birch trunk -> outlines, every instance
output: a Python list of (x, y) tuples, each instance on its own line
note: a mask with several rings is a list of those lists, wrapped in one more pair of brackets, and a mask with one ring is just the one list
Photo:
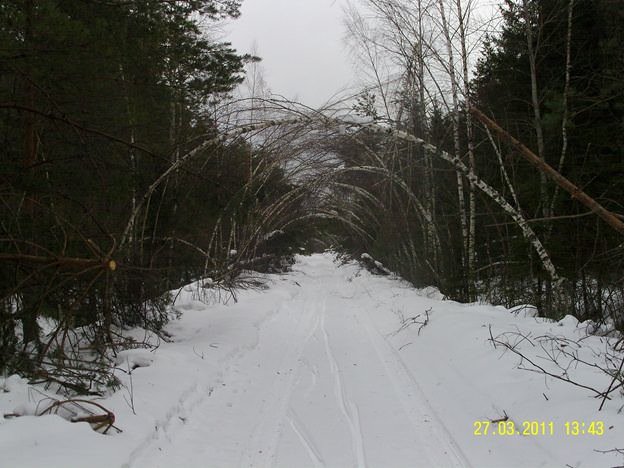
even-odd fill
[[(453, 128), (454, 150), (456, 159), (460, 160), (461, 153), (460, 140), (460, 133), (459, 129), (460, 125), (459, 116), (458, 89), (454, 64), (453, 46), (446, 17), (444, 5), (442, 0), (438, 0), (441, 17), (441, 23), (446, 43), (448, 58), (447, 69), (450, 79), (453, 107), (452, 111), (453, 117)], [(462, 265), (468, 269), (467, 283), (470, 283), (470, 279), (473, 275), (468, 259), (469, 231), (467, 223), (467, 219), (463, 177), (461, 173), (457, 171), (457, 186), (460, 216), (460, 221), (463, 239), (462, 246)]]
[(211, 147), (228, 138), (236, 138), (251, 132), (282, 125), (300, 124), (311, 121), (307, 118), (299, 119), (285, 120), (281, 121), (271, 120), (257, 124), (245, 126), (239, 128), (227, 134), (211, 138), (206, 140), (185, 154), (176, 157), (174, 162), (162, 173), (157, 177), (147, 189), (141, 198), (137, 200), (136, 206), (129, 218), (120, 240), (120, 248), (129, 242), (132, 227), (138, 214), (157, 188), (166, 181), (167, 181), (172, 174), (178, 171), (185, 163)]
[[(540, 260), (544, 270), (547, 272), (557, 291), (563, 282), (541, 241), (519, 210), (514, 207), (495, 189), (479, 178), (458, 158), (415, 136), (402, 131), (394, 131), (375, 125), (369, 125), (368, 128), (375, 131), (386, 134), (392, 133), (395, 137), (405, 141), (412, 142), (422, 146), (424, 150), (433, 156), (444, 160), (453, 165), (458, 173), (467, 178), (478, 189), (486, 195), (504, 210), (514, 221), (521, 230), (524, 237), (530, 244)], [(477, 112), (474, 108), (470, 108), (472, 112)]]
[(582, 203), (619, 233), (623, 234), (624, 230), (623, 222), (612, 212), (608, 210), (565, 177), (536, 155), (497, 124), (486, 116), (476, 108), (471, 108), (471, 111), (477, 119), (492, 129), (497, 135), (511, 144), (519, 154), (528, 161), (543, 174), (547, 176), (565, 190), (575, 199)]
[(521, 230), (525, 238), (530, 244), (538, 256), (544, 269), (548, 274), (550, 279), (557, 287), (563, 282), (542, 243), (529, 224), (518, 210), (508, 203), (502, 195), (496, 190), (478, 177), (459, 159), (447, 153), (424, 141), (404, 132), (396, 132), (397, 137), (423, 145), (424, 149), (434, 156), (438, 157), (452, 164), (456, 169), (458, 173), (469, 179), (474, 186), (485, 194), (502, 208), (515, 222)]
[[(465, 18), (460, 0), (456, 0), (457, 18), (458, 16), (461, 51), (461, 58), (463, 74), (463, 87), (464, 97), (466, 130), (469, 162), (469, 170), (473, 175), (475, 168), (475, 145), (473, 133), (473, 128), (472, 117), (469, 111), (469, 85), (468, 62), (468, 55), (466, 45)], [(476, 194), (474, 185), (469, 178), (469, 220), (467, 246), (467, 253), (470, 293), (470, 300), (476, 300), (474, 289), (476, 280), (475, 274), (475, 243), (476, 221)]]
[(520, 204), (517, 196), (516, 191), (510, 179), (507, 171), (504, 164), (503, 157), (501, 153), (501, 149), (498, 147), (493, 138), (489, 128), (484, 124), (484, 129), (486, 132), (490, 143), (497, 157), (502, 177), (505, 184), (508, 188), (511, 196), (514, 202), (517, 209), (520, 209)]
[[(569, 0), (568, 6), (567, 19), (566, 57), (565, 72), (565, 80), (562, 103), (563, 105), (563, 111), (561, 127), (562, 143), (562, 147), (558, 167), (558, 172), (562, 173), (568, 147), (568, 136), (567, 132), (568, 114), (568, 97), (570, 85), (571, 59), (572, 18), (574, 0)], [(559, 192), (560, 187), (556, 185), (550, 204), (550, 214), (554, 213), (555, 202)], [(552, 224), (549, 224), (548, 234), (551, 235)]]
[[(538, 94), (537, 72), (536, 61), (536, 53), (532, 29), (530, 12), (528, 7), (527, 0), (523, 0), (523, 6), (525, 17), (525, 31), (527, 46), (530, 71), (531, 85), (531, 101), (533, 113), (533, 124), (536, 137), (538, 155), (543, 161), (545, 158), (545, 152), (544, 139), (541, 118), (540, 104)], [(549, 217), (551, 216), (547, 190), (547, 179), (544, 173), (540, 173), (540, 201), (543, 217)]]
[[(437, 237), (436, 228), (436, 198), (434, 180), (433, 163), (431, 155), (424, 151), (423, 156), (425, 168), (425, 177), (426, 185), (425, 189), (426, 199), (426, 209), (430, 214), (433, 223), (427, 229), (428, 243), (431, 243), (433, 258), (433, 268), (438, 272), (440, 268), (439, 261), (439, 252), (437, 246), (434, 242)], [(423, 11), (422, 0), (417, 0), (417, 11), (418, 19), (417, 26), (418, 40), (416, 52), (417, 52), (417, 66), (419, 98), (419, 114), (420, 121), (421, 137), (425, 137), (426, 128), (424, 124), (427, 115), (426, 108), (425, 67), (425, 61), (423, 44), (425, 40), (423, 26)]]

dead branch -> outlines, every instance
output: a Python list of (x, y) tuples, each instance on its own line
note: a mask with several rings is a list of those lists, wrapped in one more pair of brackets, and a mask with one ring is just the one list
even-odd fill
[(504, 422), (509, 420), (509, 416), (507, 414), (505, 410), (503, 411), (504, 415), (504, 416), (497, 419), (491, 419), (490, 422), (494, 424), (501, 422)]
[[(609, 395), (619, 388), (623, 386), (622, 378), (618, 379), (623, 367), (623, 359), (621, 359), (619, 370), (605, 369), (597, 365), (583, 360), (575, 353), (570, 352), (563, 349), (557, 337), (551, 339), (557, 342), (551, 353), (546, 349), (541, 341), (541, 348), (546, 355), (549, 361), (554, 363), (564, 373), (561, 375), (549, 371), (528, 357), (516, 348), (521, 341), (526, 340), (535, 346), (528, 337), (519, 333), (517, 334), (523, 338), (512, 345), (509, 341), (504, 341), (498, 337), (489, 339), (495, 345), (500, 345), (518, 355), (521, 359), (521, 365), (525, 360), (533, 367), (529, 368), (524, 366), (519, 368), (530, 371), (538, 372), (556, 379), (590, 391), (594, 393), (596, 398), (603, 398), (598, 411), (602, 410), (606, 400), (611, 399)], [(572, 363), (579, 363), (594, 368), (598, 368), (613, 378), (606, 390), (602, 391), (576, 381), (570, 378), (567, 372)], [(559, 356), (565, 356), (571, 360), (566, 368), (561, 365), (558, 361)], [(572, 340), (564, 340), (568, 343)], [(620, 384), (615, 385), (619, 380)]]
[[(612, 380), (608, 388), (605, 393), (598, 411), (601, 411), (605, 403), (605, 402), (608, 398), (608, 394), (611, 393), (613, 385), (615, 384), (617, 380), (623, 369), (623, 365), (624, 363), (622, 358), (621, 361), (618, 371), (614, 373), (613, 379)], [(621, 379), (621, 385), (619, 386), (623, 386), (623, 383)]]
[(429, 322), (429, 314), (432, 310), (431, 307), (425, 310), (425, 318), (421, 320), (417, 320), (421, 318), (421, 314), (402, 320), (402, 325), (397, 331), (392, 334), (395, 335), (399, 334), (400, 332), (414, 324), (421, 325), (418, 329), (418, 336), (421, 331)]
[(2, 102), (0, 105), (0, 109), (13, 109), (18, 111), (40, 116), (53, 121), (61, 122), (74, 128), (82, 132), (99, 136), (106, 139), (123, 145), (127, 147), (141, 151), (151, 156), (156, 156), (153, 152), (146, 148), (135, 143), (122, 139), (110, 134), (97, 129), (89, 128), (63, 115), (59, 115), (52, 112), (48, 112), (19, 104), (15, 102)]
[(111, 259), (90, 259), (56, 256), (58, 257), (48, 257), (23, 254), (14, 254), (0, 253), (0, 261), (10, 261), (27, 263), (42, 264), (49, 266), (56, 266), (69, 269), (82, 268), (97, 266), (113, 271), (117, 269), (118, 265), (116, 261)]
[(470, 107), (470, 112), (485, 125), (492, 129), (497, 135), (511, 144), (519, 153), (522, 156), (539, 170), (550, 178), (570, 194), (572, 198), (576, 199), (595, 213), (614, 229), (622, 234), (624, 230), (623, 222), (613, 213), (605, 208), (581, 189), (562, 175), (515, 138), (475, 107)]
[[(103, 433), (106, 434), (111, 427), (119, 432), (123, 432), (114, 425), (115, 417), (114, 413), (110, 411), (103, 406), (96, 402), (88, 400), (76, 399), (71, 399), (67, 400), (57, 400), (36, 415), (39, 416), (55, 413), (61, 408), (64, 408), (71, 413), (73, 411), (65, 407), (71, 405), (77, 407), (83, 412), (92, 413), (86, 416), (75, 415), (69, 418), (69, 421), (74, 423), (79, 422), (86, 422), (90, 424), (94, 431), (98, 431), (104, 428)], [(101, 410), (104, 414), (95, 414), (89, 409), (84, 407), (84, 405), (91, 405), (96, 407)]]
[(624, 454), (624, 449), (616, 448), (609, 450), (601, 450), (595, 449), (592, 451), (599, 453), (607, 454), (608, 453), (615, 453)]

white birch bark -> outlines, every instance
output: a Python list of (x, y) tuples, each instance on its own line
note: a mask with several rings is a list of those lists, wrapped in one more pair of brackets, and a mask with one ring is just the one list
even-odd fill
[[(430, 156), (440, 158), (452, 164), (458, 173), (469, 180), (474, 186), (485, 194), (501, 207), (517, 224), (539, 258), (543, 267), (557, 287), (562, 280), (540, 240), (520, 212), (506, 201), (499, 192), (479, 178), (459, 158), (439, 149), (422, 139), (408, 133), (375, 124), (361, 125), (360, 126), (374, 132), (387, 135), (420, 145)], [(338, 126), (354, 127), (355, 123), (343, 121), (339, 119), (326, 117), (320, 114), (283, 120), (272, 120), (257, 124), (240, 127), (230, 132), (225, 136), (212, 138), (205, 141), (192, 150), (183, 155), (153, 182), (138, 202), (136, 208), (128, 221), (120, 242), (120, 247), (128, 242), (131, 228), (137, 215), (156, 189), (174, 172), (191, 159), (225, 138), (237, 138), (249, 132), (258, 131), (272, 127), (294, 125), (308, 125), (311, 129), (317, 126), (321, 129), (326, 129)], [(387, 168), (381, 167), (361, 167), (344, 169), (341, 171), (361, 171), (379, 174), (391, 178), (410, 198), (421, 215), (425, 225), (434, 222), (430, 214), (401, 179), (393, 176)]]
[(523, 235), (533, 248), (538, 256), (545, 270), (556, 286), (562, 283), (563, 279), (558, 274), (556, 269), (542, 243), (536, 234), (519, 211), (509, 204), (499, 192), (478, 177), (459, 159), (445, 152), (426, 142), (404, 132), (397, 132), (397, 137), (422, 144), (425, 150), (438, 157), (450, 163), (477, 188), (485, 194), (501, 207), (515, 222), (521, 230)]
[[(424, 49), (423, 45), (425, 41), (423, 22), (423, 9), (422, 0), (417, 0), (417, 45), (416, 49), (417, 57), (417, 70), (419, 101), (419, 110), (420, 128), (425, 134), (426, 106), (425, 65)], [(428, 227), (427, 234), (426, 245), (433, 241), (437, 238), (436, 227), (436, 202), (432, 156), (424, 150), (423, 154), (425, 170), (425, 176), (426, 210), (429, 212), (432, 219), (432, 224)], [(433, 257), (434, 268), (438, 269), (439, 263), (438, 249), (435, 245), (431, 250)]]
[(507, 186), (514, 201), (516, 209), (520, 209), (520, 203), (519, 203), (515, 188), (512, 184), (507, 171), (505, 167), (500, 147), (496, 144), (488, 127), (484, 126), (484, 130), (486, 131), (488, 138), (494, 151), (497, 156), (501, 174), (506, 186)]
[[(475, 168), (475, 145), (473, 133), (473, 129), (472, 116), (469, 111), (469, 85), (468, 62), (468, 56), (466, 44), (465, 17), (465, 13), (470, 12), (470, 2), (464, 13), (460, 0), (455, 0), (456, 6), (460, 37), (461, 55), (461, 59), (463, 75), (463, 86), (465, 110), (465, 116), (468, 151), (469, 163), (469, 170), (473, 175)], [(476, 221), (476, 196), (474, 183), (469, 182), (469, 219), (467, 245), (467, 265), (469, 277), (470, 290), (470, 294), (474, 296), (474, 287), (476, 279), (475, 264), (475, 243)], [(475, 297), (471, 297), (472, 301)]]
[[(523, 0), (523, 5), (525, 16), (525, 30), (529, 63), (531, 83), (531, 99), (533, 114), (533, 124), (536, 137), (538, 155), (543, 161), (545, 158), (545, 151), (543, 130), (541, 121), (540, 102), (539, 103), (537, 76), (536, 57), (537, 52), (534, 46), (534, 39), (532, 30), (531, 17), (528, 5), (527, 0)], [(547, 179), (544, 173), (540, 173), (540, 199), (543, 218), (551, 215), (549, 211), (550, 207), (547, 191)]]
[[(445, 12), (445, 8), (442, 0), (438, 0), (438, 4), (441, 17), (441, 24), (446, 44), (448, 57), (447, 64), (447, 70), (450, 79), (453, 109), (452, 108), (453, 122), (453, 128), (454, 150), (456, 159), (460, 160), (461, 151), (460, 142), (460, 130), (458, 94), (458, 88), (456, 75), (454, 65), (453, 45)], [(461, 171), (456, 171), (460, 222), (463, 239), (462, 263), (466, 268), (470, 270), (468, 251), (469, 231), (467, 221), (466, 204), (464, 190), (464, 183)], [(468, 284), (472, 275), (468, 270)]]
[[(571, 60), (572, 17), (574, 0), (569, 0), (567, 12), (567, 29), (566, 48), (565, 81), (562, 101), (563, 111), (561, 127), (562, 143), (562, 147), (558, 167), (558, 172), (562, 173), (568, 147), (568, 138), (567, 127), (569, 115), (568, 114), (568, 99), (570, 84)], [(551, 199), (549, 212), (553, 216), (556, 199), (558, 195), (560, 186), (556, 185), (553, 195)], [(550, 223), (549, 228), (550, 235), (552, 225)]]
[(179, 157), (162, 173), (153, 181), (136, 205), (130, 216), (120, 240), (120, 247), (126, 244), (129, 240), (132, 228), (139, 213), (157, 188), (168, 179), (171, 174), (179, 170), (185, 163), (208, 149), (212, 146), (227, 138), (236, 138), (248, 133), (282, 125), (297, 124), (311, 121), (308, 119), (300, 119), (281, 120), (280, 121), (272, 120), (267, 121), (257, 124), (240, 127), (225, 135), (222, 135), (208, 139), (190, 151)]
[(541, 241), (519, 210), (514, 207), (495, 189), (479, 178), (458, 158), (426, 142), (422, 139), (402, 131), (394, 130), (385, 128), (375, 125), (368, 125), (369, 129), (380, 133), (391, 134), (397, 138), (420, 145), (433, 156), (443, 159), (453, 165), (460, 174), (468, 179), (473, 183), (475, 187), (485, 194), (504, 210), (515, 222), (520, 229), (524, 237), (530, 244), (537, 255), (544, 269), (548, 274), (556, 289), (563, 282)]

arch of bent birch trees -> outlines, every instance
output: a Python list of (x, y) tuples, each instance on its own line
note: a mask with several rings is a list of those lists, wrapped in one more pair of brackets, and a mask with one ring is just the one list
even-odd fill
[[(515, 223), (540, 260), (542, 267), (556, 287), (563, 281), (540, 239), (520, 211), (508, 202), (500, 192), (483, 180), (472, 170), (458, 158), (407, 132), (370, 122), (363, 123), (325, 115), (321, 112), (309, 109), (298, 111), (283, 103), (279, 105), (280, 112), (295, 114), (294, 118), (269, 119), (258, 122), (237, 126), (217, 137), (206, 140), (187, 153), (181, 156), (148, 187), (130, 216), (120, 242), (121, 247), (128, 242), (132, 228), (143, 206), (147, 203), (154, 192), (169, 176), (190, 160), (220, 141), (231, 141), (246, 135), (273, 128), (299, 127), (305, 131), (314, 131), (329, 132), (333, 130), (349, 128), (365, 129), (369, 132), (412, 143), (421, 147), (428, 155), (445, 161), (451, 165), (459, 175), (465, 178), (474, 186), (499, 206)], [(361, 172), (381, 175), (392, 181), (402, 192), (408, 196), (426, 226), (433, 223), (431, 216), (402, 180), (385, 167), (382, 160), (370, 149), (378, 166), (360, 166), (344, 168), (327, 173), (320, 172), (317, 177), (317, 184), (328, 187), (336, 181), (337, 176), (346, 172)], [(348, 224), (362, 234), (364, 230), (353, 223), (341, 218), (334, 210), (319, 210), (291, 219), (287, 218), (282, 224), (283, 228), (299, 220), (311, 217), (332, 218)], [(436, 235), (433, 241), (435, 250), (440, 248), (440, 241)], [(593, 210), (600, 213), (602, 208), (598, 203), (591, 199), (597, 208)], [(284, 208), (280, 202), (273, 211), (279, 211)], [(284, 198), (285, 202), (294, 196), (288, 193)], [(362, 195), (367, 191), (359, 188), (358, 192)], [(373, 195), (366, 193), (367, 198), (375, 198)], [(358, 139), (358, 135), (353, 135), (353, 139)], [(346, 188), (356, 189), (356, 187), (348, 187), (342, 184)], [(499, 132), (499, 137), (506, 137)]]

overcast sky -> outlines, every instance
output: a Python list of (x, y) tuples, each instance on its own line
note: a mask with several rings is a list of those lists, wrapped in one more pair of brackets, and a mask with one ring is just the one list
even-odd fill
[(303, 103), (312, 106), (321, 106), (337, 92), (349, 87), (353, 81), (353, 67), (345, 49), (342, 6), (346, 0), (244, 0), (241, 9), (241, 17), (226, 27), (228, 33), (225, 39), (233, 43), (234, 47), (241, 53), (250, 53), (256, 44), (256, 54), (261, 57), (265, 78), (272, 92)]

